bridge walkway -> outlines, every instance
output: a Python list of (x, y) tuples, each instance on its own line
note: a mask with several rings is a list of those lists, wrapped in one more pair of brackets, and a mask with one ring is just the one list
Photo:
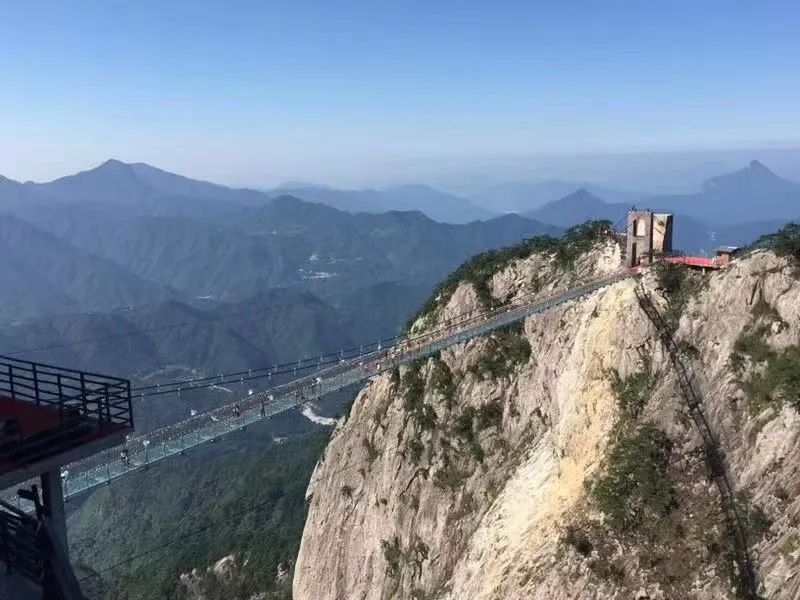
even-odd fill
[(294, 408), (418, 359), (427, 357), (443, 349), (483, 335), (559, 305), (636, 275), (634, 270), (622, 270), (582, 282), (567, 290), (544, 297), (537, 296), (524, 303), (502, 307), (458, 320), (442, 328), (411, 339), (402, 339), (394, 345), (357, 356), (341, 359), (335, 364), (322, 366), (313, 373), (166, 427), (128, 439), (124, 447), (109, 450), (63, 468), (64, 496), (69, 499), (98, 486), (104, 485), (135, 472), (148, 468), (172, 456), (181, 455), (191, 449)]

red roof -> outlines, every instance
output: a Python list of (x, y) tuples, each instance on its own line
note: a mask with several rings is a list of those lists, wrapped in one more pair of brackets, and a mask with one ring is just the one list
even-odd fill
[(660, 259), (663, 262), (683, 264), (696, 267), (715, 268), (719, 268), (719, 266), (713, 258), (689, 256), (674, 256), (672, 257), (664, 257)]

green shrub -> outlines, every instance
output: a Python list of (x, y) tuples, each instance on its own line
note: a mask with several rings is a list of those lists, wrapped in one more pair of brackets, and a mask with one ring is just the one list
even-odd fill
[(512, 374), (517, 367), (526, 363), (530, 358), (532, 350), (530, 343), (522, 334), (522, 323), (517, 323), (497, 330), (489, 336), (485, 350), (476, 362), (469, 370), (484, 379), (495, 380)]
[(769, 530), (773, 522), (766, 514), (760, 506), (754, 503), (748, 494), (740, 491), (736, 496), (736, 503), (738, 507), (738, 511), (741, 516), (744, 523), (748, 545), (752, 545), (758, 543)]
[(796, 409), (800, 411), (800, 346), (790, 346), (777, 353), (768, 360), (765, 374), (765, 378), (769, 383), (774, 393), (777, 397), (790, 403)]
[(753, 308), (753, 316), (736, 341), (729, 360), (729, 365), (734, 372), (741, 375), (745, 369), (747, 357), (754, 365), (763, 365), (762, 369), (753, 371), (749, 378), (740, 382), (747, 396), (751, 411), (757, 414), (769, 406), (779, 404), (785, 401), (800, 411), (800, 346), (791, 346), (778, 351), (773, 350), (765, 340), (773, 323), (780, 320), (778, 313), (761, 299)]
[(446, 363), (439, 358), (434, 358), (431, 362), (431, 370), (429, 376), (429, 384), (433, 390), (442, 396), (448, 409), (452, 408), (456, 392), (456, 386), (452, 372)]
[(612, 560), (604, 557), (591, 561), (589, 565), (590, 570), (599, 578), (603, 580), (612, 582), (619, 584), (623, 582), (625, 577), (625, 573), (623, 569)]
[(367, 454), (368, 460), (371, 464), (380, 454), (380, 453), (374, 446), (371, 440), (367, 437), (362, 437), (362, 447), (366, 450)]
[(678, 264), (670, 263), (665, 263), (659, 262), (654, 265), (654, 271), (659, 284), (669, 298), (674, 296), (680, 292), (686, 281), (688, 270)]
[(482, 464), (485, 457), (485, 453), (477, 437), (475, 429), (475, 421), (478, 413), (473, 407), (467, 407), (456, 418), (453, 423), (452, 432), (469, 451), (473, 459)]
[(452, 464), (448, 463), (436, 472), (434, 479), (434, 485), (441, 489), (453, 491), (463, 486), (470, 474), (469, 471), (461, 469)]
[(425, 383), (421, 374), (421, 370), (424, 362), (420, 360), (416, 360), (409, 364), (402, 378), (402, 382), (404, 402), (404, 408), (408, 417), (412, 418), (421, 430), (430, 430), (435, 428), (437, 420), (437, 416), (433, 407), (424, 402), (425, 388)]
[(769, 407), (780, 408), (785, 401), (796, 410), (800, 411), (800, 347), (792, 346), (781, 351), (773, 353), (767, 360), (763, 371), (754, 373), (747, 379), (740, 382), (746, 395), (751, 412), (756, 415)]
[(764, 338), (769, 333), (769, 325), (761, 325), (753, 328), (748, 327), (741, 333), (734, 344), (733, 353), (743, 357), (747, 356), (755, 363), (766, 361), (772, 354), (772, 350), (766, 342)]
[(677, 345), (678, 345), (678, 351), (682, 357), (688, 360), (697, 360), (700, 356), (700, 352), (696, 346), (686, 340), (680, 340)]
[(399, 367), (395, 367), (391, 372), (390, 377), (390, 383), (393, 389), (398, 389), (400, 385), (401, 381), (400, 371)]
[(653, 267), (657, 280), (667, 299), (667, 308), (662, 316), (672, 331), (677, 329), (681, 315), (691, 298), (700, 292), (707, 281), (706, 276), (699, 272), (690, 269), (680, 264), (657, 262)]
[(589, 557), (594, 549), (593, 545), (589, 539), (582, 531), (571, 525), (567, 527), (566, 532), (562, 541), (567, 545), (572, 547), (580, 554), (585, 557)]
[(729, 366), (735, 373), (740, 374), (744, 371), (748, 357), (754, 365), (767, 361), (774, 353), (766, 341), (773, 323), (782, 321), (779, 313), (760, 296), (758, 300), (751, 310), (751, 319), (742, 331), (734, 344), (729, 360)]
[(498, 427), (502, 424), (503, 410), (498, 400), (494, 400), (479, 407), (477, 414), (477, 425), (479, 431), (490, 427)]
[(414, 541), (409, 546), (407, 554), (407, 562), (412, 566), (412, 577), (416, 578), (421, 576), (422, 564), (429, 556), (429, 547), (417, 536)]
[(462, 439), (467, 439), (473, 436), (473, 422), (476, 411), (473, 407), (468, 406), (455, 418), (452, 431), (458, 437)]
[(791, 222), (786, 225), (774, 233), (761, 236), (753, 245), (751, 248), (766, 248), (771, 250), (780, 256), (788, 256), (796, 259), (800, 259), (800, 224)]
[(665, 434), (653, 424), (646, 424), (637, 430), (624, 432), (613, 442), (602, 474), (588, 485), (590, 494), (600, 510), (606, 517), (610, 526), (618, 532), (623, 532), (634, 528), (645, 520), (657, 520), (667, 513), (673, 502), (673, 490), (666, 476), (671, 445)]
[(617, 372), (613, 372), (612, 390), (616, 398), (620, 411), (624, 417), (635, 419), (639, 417), (650, 397), (652, 386), (651, 375), (649, 369), (631, 374), (624, 378), (620, 378)]
[(421, 461), (421, 458), (425, 448), (423, 444), (418, 440), (416, 439), (412, 439), (407, 442), (406, 446), (409, 452), (411, 461), (414, 465), (418, 465)]
[(386, 574), (393, 579), (399, 579), (402, 571), (403, 553), (399, 537), (395, 536), (390, 540), (381, 540), (381, 546), (386, 564)]

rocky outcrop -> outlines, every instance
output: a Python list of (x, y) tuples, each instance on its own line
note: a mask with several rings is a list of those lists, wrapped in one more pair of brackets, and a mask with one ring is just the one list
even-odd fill
[[(346, 421), (340, 422), (308, 486), (309, 513), (295, 570), (293, 593), (297, 600), (411, 598), (419, 599), (734, 598), (740, 579), (723, 503), (709, 473), (705, 447), (682, 396), (673, 363), (657, 329), (642, 308), (636, 292), (647, 294), (665, 317), (702, 402), (701, 408), (720, 444), (725, 470), (736, 492), (736, 509), (747, 535), (747, 553), (765, 597), (784, 599), (800, 597), (800, 413), (783, 389), (758, 388), (774, 357), (800, 343), (800, 285), (785, 260), (763, 251), (711, 275), (683, 277), (675, 290), (655, 270), (526, 319), (522, 325), (447, 349), (441, 355), (371, 380), (359, 394)], [(488, 287), (495, 302), (513, 303), (528, 295), (564, 288), (573, 280), (613, 270), (620, 264), (619, 248), (612, 242), (599, 245), (567, 266), (546, 252), (513, 261), (491, 277)], [(472, 284), (457, 288), (419, 328), (481, 308), (482, 300)], [(747, 332), (756, 334), (769, 356), (747, 354)]]

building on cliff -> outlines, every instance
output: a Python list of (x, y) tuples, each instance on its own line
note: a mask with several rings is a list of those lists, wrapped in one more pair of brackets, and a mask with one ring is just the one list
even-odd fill
[(649, 210), (633, 210), (628, 213), (626, 236), (626, 258), (627, 266), (631, 267), (647, 263), (652, 263), (656, 255), (672, 253), (673, 215), (669, 214), (657, 214)]

